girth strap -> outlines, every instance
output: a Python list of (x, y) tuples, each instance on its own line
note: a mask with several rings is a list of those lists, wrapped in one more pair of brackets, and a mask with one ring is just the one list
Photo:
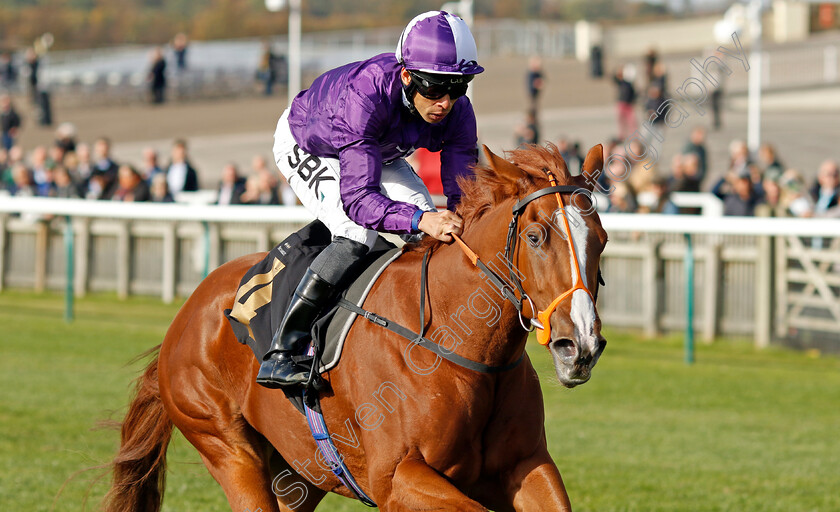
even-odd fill
[(493, 374), (511, 370), (522, 362), (525, 352), (515, 361), (503, 366), (492, 366), (463, 357), (448, 350), (436, 343), (391, 320), (366, 310), (343, 298), (337, 303), (342, 307), (363, 317), (373, 323), (389, 330), (411, 341), (415, 344), (434, 353), (440, 357), (457, 365), (476, 372)]

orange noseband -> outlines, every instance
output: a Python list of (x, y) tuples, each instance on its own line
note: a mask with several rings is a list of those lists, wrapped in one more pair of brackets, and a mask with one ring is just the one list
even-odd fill
[[(557, 297), (548, 307), (546, 310), (538, 312), (537, 319), (541, 327), (537, 327), (537, 341), (542, 345), (547, 345), (550, 341), (550, 317), (561, 302), (578, 290), (584, 290), (592, 299), (592, 293), (583, 283), (582, 275), (575, 245), (573, 240), (568, 218), (565, 212), (565, 207), (561, 195), (556, 193), (558, 204), (563, 214), (562, 216), (573, 263), (573, 275), (576, 279), (573, 287)], [(554, 175), (550, 174), (550, 182), (553, 187), (557, 184)]]

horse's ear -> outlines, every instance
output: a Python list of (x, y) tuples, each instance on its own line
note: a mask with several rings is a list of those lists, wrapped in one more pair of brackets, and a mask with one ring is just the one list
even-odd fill
[[(581, 170), (590, 176), (597, 171), (599, 172), (603, 172), (604, 160), (603, 144), (598, 144), (589, 149)], [(590, 183), (589, 185), (589, 180), (586, 180), (587, 186), (591, 191), (593, 187)]]
[(483, 149), (485, 156), (493, 170), (500, 176), (512, 182), (515, 182), (522, 178), (523, 173), (517, 166), (501, 157), (496, 155), (485, 145), (483, 145)]

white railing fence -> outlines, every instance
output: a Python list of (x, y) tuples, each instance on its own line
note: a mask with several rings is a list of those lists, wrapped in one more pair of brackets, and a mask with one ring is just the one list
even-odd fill
[[(723, 335), (752, 336), (759, 347), (778, 339), (797, 345), (840, 350), (840, 221), (829, 219), (792, 219), (640, 214), (600, 214), (610, 239), (600, 263), (607, 285), (599, 294), (599, 310), (606, 325), (636, 327), (652, 335), (671, 330), (697, 331), (704, 341)], [(78, 297), (90, 291), (114, 291), (122, 298), (133, 294), (158, 295), (166, 301), (189, 294), (209, 271), (232, 258), (269, 249), (313, 218), (302, 207), (230, 206), (97, 202), (93, 201), (11, 197), (0, 200), (0, 288), (66, 289)]]

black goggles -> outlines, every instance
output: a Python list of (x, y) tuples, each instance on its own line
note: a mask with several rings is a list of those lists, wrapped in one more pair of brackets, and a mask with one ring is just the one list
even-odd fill
[(438, 100), (449, 94), (450, 100), (454, 100), (465, 95), (467, 91), (469, 82), (473, 79), (473, 75), (454, 75), (451, 78), (445, 75), (435, 75), (409, 70), (408, 72), (419, 94), (424, 97), (431, 100)]

